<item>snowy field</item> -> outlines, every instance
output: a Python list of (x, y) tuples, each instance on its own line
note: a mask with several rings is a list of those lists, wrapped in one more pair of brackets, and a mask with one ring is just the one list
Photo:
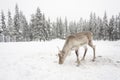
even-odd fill
[[(20, 42), (14, 43), (16, 42), (8, 43), (0, 43), (0, 80), (120, 80), (120, 41), (112, 41), (114, 42), (108, 41), (94, 41), (94, 43), (96, 46), (96, 61), (94, 62), (90, 61), (92, 60), (92, 48), (88, 47), (89, 48), (87, 54), (86, 53), (86, 58), (83, 62), (82, 60), (81, 63), (79, 67), (75, 66), (78, 65), (75, 63), (76, 59), (76, 56), (73, 50), (69, 56), (68, 56), (63, 65), (59, 65), (58, 62), (58, 57), (57, 55), (58, 51), (57, 47), (60, 47), (58, 48), (62, 49), (64, 42), (64, 40), (55, 39), (57, 40), (55, 40), (44, 42)], [(84, 50), (85, 49), (81, 48), (79, 50), (80, 58), (82, 57)]]

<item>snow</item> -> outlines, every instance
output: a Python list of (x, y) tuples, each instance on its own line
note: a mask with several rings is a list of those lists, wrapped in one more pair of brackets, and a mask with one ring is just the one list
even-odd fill
[[(77, 63), (75, 63), (76, 59), (76, 54), (75, 56), (74, 51), (71, 51), (71, 54), (69, 55), (68, 56), (64, 63), (65, 64), (59, 65), (58, 62), (58, 57), (57, 55), (58, 51), (57, 47), (59, 47), (61, 50), (63, 46), (65, 41), (64, 40), (56, 39), (55, 40), (43, 42), (22, 42), (0, 43), (0, 80), (120, 80), (120, 41), (94, 41), (94, 43), (96, 46), (96, 61), (94, 62), (90, 61), (92, 60), (92, 48), (88, 47), (89, 48), (87, 54), (86, 53), (86, 58), (83, 62), (82, 60), (81, 63), (79, 67), (75, 65), (77, 65)], [(85, 49), (81, 48), (79, 50), (80, 57), (81, 59), (84, 51), (84, 50)]]

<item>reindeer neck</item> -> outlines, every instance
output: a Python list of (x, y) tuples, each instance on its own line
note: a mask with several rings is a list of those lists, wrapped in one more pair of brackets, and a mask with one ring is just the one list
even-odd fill
[(62, 54), (65, 55), (67, 55), (68, 54), (70, 49), (68, 49), (70, 48), (66, 45), (65, 44), (62, 50)]

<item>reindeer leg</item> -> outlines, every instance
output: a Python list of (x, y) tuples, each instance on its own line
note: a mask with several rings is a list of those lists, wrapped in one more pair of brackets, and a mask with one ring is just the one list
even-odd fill
[(77, 61), (78, 65), (77, 66), (81, 65), (80, 64), (79, 56), (78, 51), (78, 49), (76, 50), (75, 51), (77, 57)]
[(84, 60), (86, 55), (87, 50), (87, 46), (84, 47), (85, 50), (82, 60)]
[(95, 58), (96, 55), (95, 54), (95, 45), (92, 45), (94, 44), (90, 41), (88, 45), (93, 48), (93, 57), (92, 61), (95, 61), (96, 56)]

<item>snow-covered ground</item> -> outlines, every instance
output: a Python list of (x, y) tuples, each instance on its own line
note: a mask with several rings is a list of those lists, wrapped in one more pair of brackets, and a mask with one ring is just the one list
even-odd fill
[[(114, 42), (108, 41), (94, 41), (94, 43), (96, 46), (96, 61), (94, 62), (91, 61), (92, 57), (92, 48), (89, 47), (86, 57), (87, 58), (83, 61), (81, 61), (81, 63), (79, 67), (75, 66), (78, 65), (75, 63), (76, 59), (76, 56), (73, 50), (69, 56), (68, 56), (63, 65), (59, 65), (58, 62), (58, 57), (57, 55), (58, 51), (57, 47), (60, 47), (58, 48), (62, 49), (64, 42), (64, 40), (55, 39), (57, 40), (55, 40), (44, 42), (20, 42), (14, 43), (16, 42), (8, 43), (0, 43), (0, 80), (120, 80), (120, 41), (112, 41)], [(82, 57), (84, 50), (85, 49), (81, 48), (79, 50), (80, 58)]]

